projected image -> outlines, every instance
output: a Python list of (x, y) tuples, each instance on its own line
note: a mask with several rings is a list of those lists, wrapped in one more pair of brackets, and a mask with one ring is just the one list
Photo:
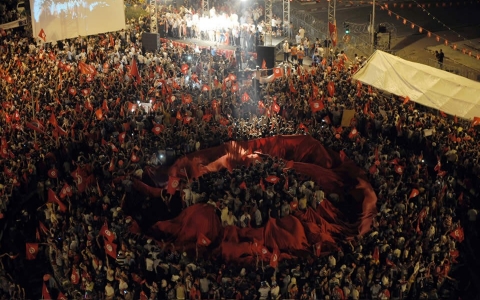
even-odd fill
[(32, 12), (33, 36), (38, 36), (45, 41), (50, 42), (70, 38), (120, 30), (125, 28), (125, 21), (124, 4), (122, 0), (30, 0)]
[(69, 18), (73, 19), (80, 18), (86, 18), (88, 14), (94, 11), (95, 9), (106, 8), (110, 6), (109, 2), (103, 1), (84, 1), (80, 0), (58, 1), (35, 0), (33, 8), (33, 15), (35, 22), (40, 22), (40, 17), (49, 18), (53, 17), (56, 18)]

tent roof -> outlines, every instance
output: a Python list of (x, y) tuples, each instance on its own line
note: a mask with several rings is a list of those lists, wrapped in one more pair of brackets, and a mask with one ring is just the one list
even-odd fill
[(472, 119), (475, 117), (480, 117), (480, 83), (436, 68), (405, 60), (377, 49), (367, 62), (352, 78), (358, 80), (364, 83), (399, 96), (407, 96), (413, 101), (426, 106), (440, 110), (451, 115), (455, 115), (467, 119)]

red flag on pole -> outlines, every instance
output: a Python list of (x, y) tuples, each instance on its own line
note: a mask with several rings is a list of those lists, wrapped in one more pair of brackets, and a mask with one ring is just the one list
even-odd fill
[(55, 127), (58, 126), (58, 122), (57, 122), (55, 114), (52, 112), (51, 112), (49, 120), (49, 123)]
[(48, 189), (48, 202), (57, 204), (58, 205), (61, 212), (66, 212), (67, 208), (64, 203), (62, 203), (58, 197), (52, 189)]
[(86, 99), (85, 104), (85, 108), (90, 111), (93, 111), (94, 109), (92, 105), (88, 99)]
[(278, 179), (280, 178), (274, 175), (270, 175), (264, 179), (266, 180), (266, 181), (270, 183), (274, 184), (278, 183), (280, 179)]
[(261, 69), (265, 69), (263, 70), (267, 69), (267, 65), (265, 59), (263, 59), (261, 67)]
[(476, 126), (480, 124), (480, 117), (474, 117), (472, 123), (472, 127)]
[(273, 76), (276, 80), (276, 78), (280, 78), (283, 77), (283, 69), (278, 67), (274, 68), (273, 69)]
[(327, 85), (327, 89), (330, 97), (333, 97), (335, 93), (335, 85), (333, 81), (330, 81)]
[(242, 102), (244, 103), (249, 101), (250, 99), (250, 97), (247, 92), (244, 92), (244, 93), (241, 98)]
[(413, 188), (410, 194), (409, 199), (414, 198), (419, 195), (419, 190), (414, 188), (414, 190)]
[(337, 33), (336, 20), (334, 20), (333, 23), (329, 22), (329, 32), (332, 43), (332, 44), (335, 48), (337, 44)]
[(400, 175), (402, 175), (404, 171), (404, 167), (400, 165), (395, 165), (394, 168), (395, 172)]
[(47, 173), (48, 177), (54, 179), (58, 177), (58, 170), (57, 170), (54, 168), (50, 169)]
[(140, 161), (140, 157), (134, 152), (136, 151), (132, 151), (131, 158), (131, 162), (136, 163)]
[(170, 176), (169, 179), (167, 189), (167, 193), (172, 195), (175, 194), (176, 191), (179, 186), (180, 180), (180, 179), (176, 177)]
[(152, 132), (156, 135), (158, 135), (163, 132), (164, 128), (164, 125), (156, 123), (153, 127), (152, 130)]
[(65, 183), (60, 192), (60, 198), (63, 199), (68, 196), (69, 196), (69, 197), (73, 195), (71, 188), (67, 183)]
[(242, 189), (246, 190), (247, 188), (245, 181), (243, 181), (239, 186), (240, 189)]
[(42, 291), (42, 299), (49, 300), (53, 299), (52, 298), (50, 295), (49, 291), (45, 283), (46, 282), (43, 282)]
[(109, 225), (105, 222), (103, 226), (101, 228), (99, 234), (100, 235), (104, 237), (109, 241), (107, 242), (112, 242), (115, 238), (114, 233), (109, 230), (108, 226)]
[(351, 139), (355, 138), (358, 134), (358, 132), (356, 128), (353, 128), (349, 134), (350, 135), (348, 135), (350, 139)]
[(210, 239), (209, 239), (202, 233), (200, 233), (197, 238), (197, 245), (201, 246), (208, 247), (211, 243)]
[(277, 249), (274, 249), (273, 253), (270, 259), (270, 266), (273, 268), (277, 268), (278, 264), (279, 257), (279, 253)]
[(137, 64), (136, 60), (137, 59), (133, 58), (131, 63), (130, 70), (130, 75), (136, 78), (136, 83), (139, 84), (141, 83), (141, 79)]
[(35, 119), (30, 122), (26, 122), (25, 126), (39, 133), (42, 133), (43, 135), (45, 128), (44, 126), (39, 120)]
[(105, 248), (106, 254), (115, 259), (117, 258), (117, 245), (115, 243), (111, 242), (108, 242), (106, 239), (105, 244)]
[(109, 112), (109, 109), (107, 100), (104, 100), (102, 104), (102, 110), (105, 112)]
[(318, 101), (311, 101), (310, 104), (311, 109), (313, 113), (320, 111), (324, 109), (324, 105), (322, 101), (320, 100), (316, 100)]
[(272, 111), (273, 111), (278, 114), (280, 111), (280, 107), (275, 101), (272, 105)]
[(101, 108), (98, 108), (95, 112), (95, 113), (97, 120), (102, 120), (103, 118), (103, 112)]
[(38, 36), (45, 42), (46, 42), (46, 34), (43, 28), (41, 28), (41, 29)]
[(459, 242), (463, 242), (464, 238), (464, 231), (462, 227), (458, 227), (458, 228), (451, 232), (450, 235), (453, 238)]
[(58, 300), (68, 300), (68, 298), (61, 292), (59, 292), (57, 299)]
[(38, 252), (38, 248), (39, 244), (37, 243), (26, 243), (26, 259), (28, 260), (32, 260), (36, 259), (37, 254)]

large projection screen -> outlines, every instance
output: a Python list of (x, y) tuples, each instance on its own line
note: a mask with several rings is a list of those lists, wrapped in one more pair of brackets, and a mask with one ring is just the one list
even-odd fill
[(42, 38), (46, 42), (53, 42), (64, 39), (115, 31), (125, 29), (125, 13), (123, 0), (30, 0), (33, 32), (33, 37), (38, 38)]

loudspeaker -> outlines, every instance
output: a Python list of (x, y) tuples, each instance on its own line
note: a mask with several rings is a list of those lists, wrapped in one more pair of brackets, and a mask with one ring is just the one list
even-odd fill
[(156, 33), (145, 33), (145, 31), (142, 35), (142, 45), (145, 51), (150, 52), (156, 52), (160, 47), (160, 42), (159, 35)]
[(383, 25), (379, 25), (378, 29), (378, 33), (386, 33), (387, 31), (387, 30), (386, 26)]
[(265, 60), (267, 68), (267, 69), (271, 69), (267, 72), (270, 76), (273, 72), (273, 70), (272, 70), (275, 65), (275, 47), (271, 46), (256, 46), (257, 60), (257, 64), (261, 69), (264, 60)]

